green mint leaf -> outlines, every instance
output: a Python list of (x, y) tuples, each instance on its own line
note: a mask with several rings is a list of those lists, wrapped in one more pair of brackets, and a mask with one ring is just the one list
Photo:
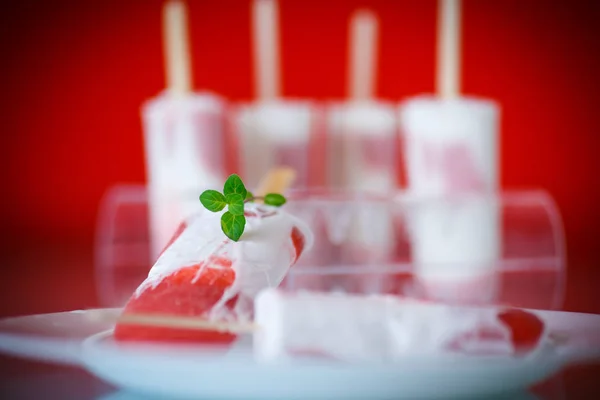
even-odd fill
[(252, 200), (254, 196), (252, 193), (253, 192), (247, 191), (247, 193), (245, 197), (245, 200), (248, 201), (252, 201)]
[(221, 226), (223, 231), (227, 237), (234, 241), (238, 241), (242, 234), (245, 228), (246, 220), (243, 215), (235, 215), (228, 211), (222, 215), (221, 220)]
[(235, 193), (231, 193), (226, 195), (225, 196), (225, 200), (227, 204), (243, 203), (244, 199), (244, 197), (239, 194)]
[(264, 201), (265, 204), (278, 207), (281, 206), (286, 203), (286, 200), (284, 196), (280, 194), (274, 193), (270, 193), (265, 196)]
[(231, 174), (227, 179), (225, 183), (223, 192), (225, 196), (232, 194), (237, 194), (241, 195), (244, 200), (247, 194), (247, 191), (240, 177), (236, 174)]
[(215, 212), (221, 211), (226, 205), (226, 200), (224, 196), (220, 192), (213, 190), (205, 190), (200, 196), (200, 201), (204, 207), (210, 211)]
[(241, 195), (237, 194), (228, 194), (225, 198), (228, 205), (228, 210), (231, 214), (238, 215), (243, 215), (244, 213), (244, 199)]

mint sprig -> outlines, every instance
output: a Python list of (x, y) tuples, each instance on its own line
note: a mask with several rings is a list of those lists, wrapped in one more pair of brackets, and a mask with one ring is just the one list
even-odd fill
[(278, 207), (286, 203), (286, 199), (283, 195), (276, 193), (269, 193), (262, 197), (256, 197), (249, 191), (245, 187), (240, 177), (235, 174), (231, 174), (227, 179), (223, 188), (223, 193), (213, 190), (206, 190), (200, 196), (200, 203), (208, 210), (214, 212), (218, 212), (222, 210), (227, 206), (227, 211), (221, 216), (221, 227), (226, 236), (234, 241), (238, 241), (244, 232), (246, 221), (244, 214), (244, 207), (246, 203), (261, 199), (265, 204)]

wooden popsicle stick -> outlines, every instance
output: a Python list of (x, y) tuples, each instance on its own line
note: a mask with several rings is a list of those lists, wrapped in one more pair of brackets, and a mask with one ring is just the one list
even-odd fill
[(255, 80), (256, 94), (259, 100), (264, 101), (275, 100), (280, 94), (280, 84), (281, 78), (279, 48), (279, 35), (278, 0), (254, 0), (252, 4), (252, 21)]
[(186, 317), (155, 314), (129, 313), (120, 316), (117, 320), (118, 324), (131, 325), (138, 325), (195, 330), (213, 330), (221, 332), (240, 333), (251, 333), (257, 330), (257, 326), (251, 323), (241, 323), (221, 321), (211, 321), (195, 317)]
[(458, 97), (460, 93), (460, 75), (461, 47), (461, 0), (438, 0), (438, 28), (437, 51), (437, 91), (439, 96), (446, 99)]
[(191, 68), (187, 18), (187, 7), (185, 2), (178, 0), (171, 0), (165, 3), (163, 10), (163, 39), (164, 49), (167, 87), (171, 94), (178, 96), (182, 96), (188, 94), (191, 90), (192, 86), (191, 81)]
[(255, 198), (256, 197), (264, 196), (269, 193), (285, 193), (291, 186), (296, 177), (296, 172), (293, 168), (285, 167), (277, 167), (270, 170), (263, 178), (254, 193)]
[(375, 94), (375, 87), (377, 68), (377, 51), (378, 29), (378, 21), (377, 17), (373, 12), (366, 10), (358, 10), (352, 17), (350, 23), (350, 42), (348, 66), (349, 71), (348, 76), (348, 94), (351, 99), (356, 100), (367, 100), (373, 98)]

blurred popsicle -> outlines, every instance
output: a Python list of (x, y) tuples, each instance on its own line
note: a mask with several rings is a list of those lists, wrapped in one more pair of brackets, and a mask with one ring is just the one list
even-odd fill
[[(329, 184), (334, 187), (341, 188), (354, 192), (368, 192), (378, 194), (388, 194), (396, 188), (396, 163), (398, 150), (396, 126), (396, 116), (392, 105), (374, 100), (377, 74), (377, 55), (379, 24), (378, 17), (372, 11), (361, 9), (353, 13), (349, 23), (348, 74), (347, 92), (349, 97), (347, 102), (333, 106), (330, 110), (328, 148)], [(394, 246), (393, 224), (388, 210), (366, 210), (357, 210), (344, 253), (353, 258), (359, 257), (371, 262), (387, 259)]]
[[(416, 277), (425, 288), (429, 296), (451, 299), (464, 298), (468, 300), (493, 300), (497, 283), (494, 274), (495, 263), (500, 253), (499, 216), (498, 205), (488, 201), (484, 196), (498, 190), (498, 141), (499, 113), (498, 106), (490, 100), (460, 96), (460, 0), (439, 0), (438, 38), (437, 96), (417, 96), (403, 103), (400, 110), (402, 128), (406, 137), (406, 162), (409, 194), (422, 200), (410, 214), (413, 259), (416, 265)], [(453, 203), (451, 197), (461, 197), (460, 201)]]
[(311, 149), (310, 145), (315, 127), (315, 111), (312, 102), (281, 100), (281, 69), (279, 57), (279, 39), (278, 4), (276, 0), (253, 0), (251, 21), (253, 40), (253, 58), (255, 77), (255, 90), (257, 98), (255, 103), (240, 107), (234, 117), (236, 129), (239, 134), (241, 174), (249, 185), (257, 185), (260, 179), (271, 167), (285, 165), (297, 171), (296, 187), (305, 187), (310, 184), (309, 167), (314, 161), (310, 153)]
[(373, 12), (366, 10), (357, 10), (350, 19), (350, 42), (348, 66), (349, 76), (348, 90), (349, 100), (338, 109), (341, 114), (341, 129), (336, 133), (340, 134), (343, 169), (341, 179), (342, 185), (351, 190), (387, 193), (395, 188), (396, 180), (396, 118), (392, 106), (375, 100), (375, 90), (377, 74), (377, 55), (379, 22), (377, 17)]
[(346, 362), (360, 361), (365, 362), (402, 360), (411, 355), (439, 355), (444, 353), (483, 354), (500, 354), (505, 355), (524, 354), (536, 349), (547, 335), (543, 321), (533, 314), (523, 310), (467, 307), (459, 307), (441, 303), (423, 302), (394, 296), (376, 295), (368, 296), (337, 293), (301, 292), (287, 293), (277, 289), (270, 288), (261, 291), (255, 300), (255, 323), (258, 327), (254, 334), (254, 354), (260, 361), (275, 362), (303, 355), (320, 356)]
[(240, 146), (240, 156), (241, 174), (249, 185), (257, 185), (264, 174), (271, 168), (275, 166), (286, 166), (294, 169), (298, 175), (294, 184), (294, 188), (306, 188), (315, 178), (309, 174), (313, 163), (322, 164), (317, 155), (311, 153), (312, 148), (311, 144), (315, 134), (316, 109), (311, 102), (286, 100), (261, 101), (259, 99), (256, 103), (240, 107), (235, 117)]
[(223, 116), (225, 104), (221, 98), (208, 93), (193, 93), (187, 23), (187, 8), (183, 1), (167, 1), (163, 9), (163, 38), (167, 87), (165, 92), (147, 102), (142, 109), (142, 115), (144, 130), (150, 216), (151, 256), (154, 260), (181, 220), (198, 209), (197, 194), (204, 188), (216, 185), (224, 180), (225, 174), (224, 168)]

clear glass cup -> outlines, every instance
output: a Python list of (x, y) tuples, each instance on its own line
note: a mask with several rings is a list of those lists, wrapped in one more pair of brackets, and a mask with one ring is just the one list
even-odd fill
[[(387, 293), (419, 298), (436, 298), (447, 302), (460, 301), (545, 309), (560, 309), (563, 303), (566, 268), (564, 235), (560, 215), (552, 198), (544, 191), (518, 191), (480, 197), (458, 197), (451, 199), (411, 198), (400, 192), (384, 195), (314, 189), (291, 191), (285, 209), (305, 221), (314, 232), (315, 238), (314, 246), (291, 269), (281, 287), (286, 290), (340, 291), (354, 293)], [(148, 272), (151, 262), (147, 253), (148, 239), (147, 203), (144, 187), (118, 187), (112, 189), (103, 200), (99, 217), (96, 254), (97, 284), (102, 306), (122, 306)], [(430, 245), (434, 251), (447, 251), (443, 244), (430, 241), (443, 236), (439, 233), (450, 232), (453, 244), (460, 243), (466, 250), (479, 244), (473, 237), (491, 226), (497, 228), (495, 250), (488, 253), (489, 259), (466, 257), (462, 260), (454, 254), (453, 262), (432, 262), (416, 257), (415, 247)], [(462, 285), (476, 272), (483, 272), (484, 282), (473, 296), (455, 297), (457, 285), (464, 292)], [(489, 214), (498, 219), (496, 225), (479, 221), (479, 228), (461, 222), (461, 218), (470, 221), (469, 212)], [(356, 242), (356, 232), (363, 236), (385, 229), (386, 241), (380, 244)], [(371, 216), (380, 214), (385, 209), (392, 221), (393, 230), (377, 224)], [(429, 287), (430, 277), (457, 278), (442, 280), (437, 286)], [(432, 236), (420, 244), (425, 227)], [(445, 223), (430, 224), (432, 209), (434, 217)], [(422, 214), (429, 218), (428, 223), (419, 225)], [(454, 213), (459, 217), (443, 221)]]
[(148, 207), (148, 197), (146, 187), (142, 185), (118, 185), (110, 188), (101, 199), (97, 222), (95, 240), (95, 274), (97, 293), (100, 306), (105, 307), (118, 307), (123, 306), (138, 286), (147, 276), (152, 263), (150, 252), (151, 243)]
[[(382, 195), (312, 190), (290, 194), (286, 209), (306, 221), (315, 233), (315, 244), (290, 271), (282, 286), (287, 290), (295, 289), (373, 294), (384, 293), (454, 302), (497, 304), (544, 309), (559, 309), (563, 304), (566, 268), (564, 235), (560, 216), (555, 203), (547, 193), (542, 191), (505, 192), (497, 195), (467, 195), (450, 198), (412, 198), (401, 193)], [(356, 244), (352, 230), (374, 235), (383, 226), (372, 223), (382, 210), (387, 210), (393, 221), (393, 230), (385, 232), (390, 236), (382, 246)], [(441, 252), (452, 258), (448, 263), (436, 256), (428, 257), (421, 256), (429, 249), (432, 253)], [(482, 251), (477, 246), (488, 246)]]

